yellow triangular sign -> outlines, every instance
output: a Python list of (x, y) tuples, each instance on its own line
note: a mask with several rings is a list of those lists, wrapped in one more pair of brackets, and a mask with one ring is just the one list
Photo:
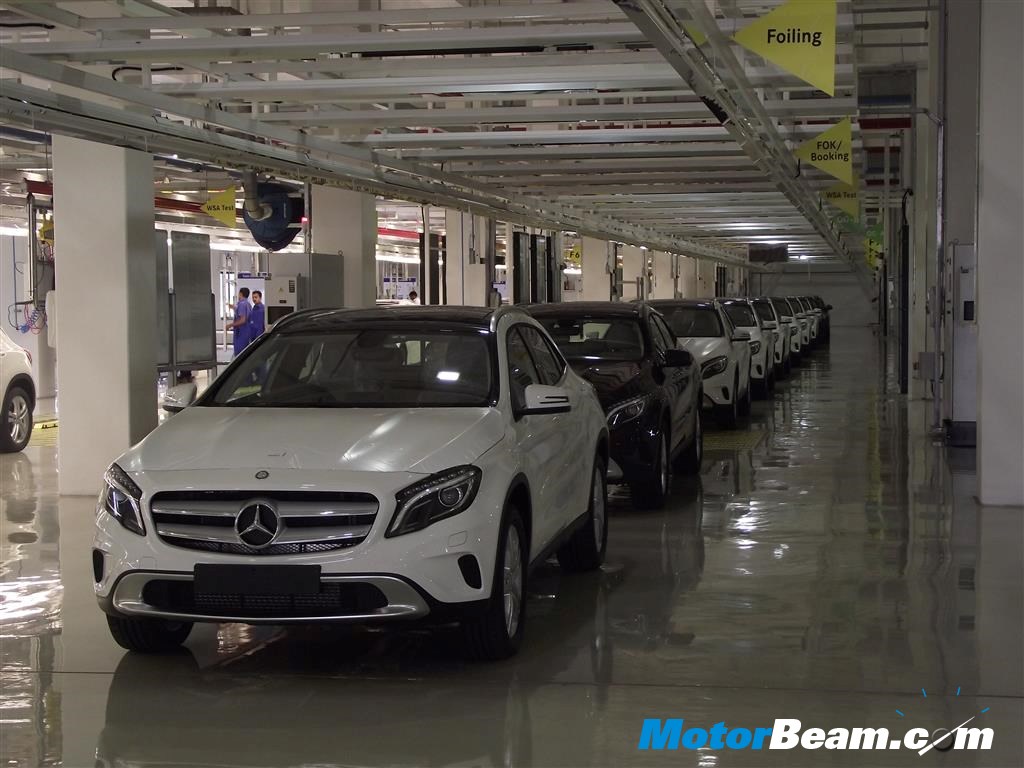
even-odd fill
[(841, 182), (825, 189), (822, 194), (822, 198), (828, 203), (845, 212), (856, 220), (860, 218), (860, 204), (858, 188), (856, 184), (846, 184)]
[(211, 197), (202, 207), (202, 211), (227, 226), (235, 227), (237, 222), (237, 216), (235, 204), (236, 196), (236, 188), (230, 188)]
[(743, 46), (795, 75), (831, 96), (835, 94), (836, 25), (837, 15), (836, 0), (791, 0), (736, 33), (733, 38)]
[(850, 118), (846, 118), (838, 124), (800, 145), (795, 152), (795, 156), (813, 165), (847, 184), (852, 184), (854, 180), (852, 160), (852, 126)]
[(684, 22), (682, 26), (684, 30), (696, 46), (700, 47), (708, 40), (707, 36), (693, 23)]

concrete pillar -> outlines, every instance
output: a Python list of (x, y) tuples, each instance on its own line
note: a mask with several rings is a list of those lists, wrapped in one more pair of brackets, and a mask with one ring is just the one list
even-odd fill
[(486, 218), (455, 210), (446, 210), (446, 276), (448, 305), (459, 305), (486, 306), (488, 289), (486, 268), (483, 262), (485, 239), (488, 231)]
[(693, 298), (698, 296), (698, 261), (690, 257), (681, 256), (679, 260), (679, 284), (682, 297), (687, 298)]
[(608, 301), (610, 297), (610, 275), (608, 271), (608, 245), (606, 241), (590, 237), (583, 237), (581, 241), (582, 289), (582, 300), (587, 301)]
[[(917, 370), (918, 357), (920, 352), (935, 351), (935, 342), (930, 325), (929, 311), (935, 311), (934, 300), (930, 295), (938, 281), (936, 264), (937, 184), (938, 130), (936, 124), (923, 113), (915, 116), (913, 135), (913, 203), (910, 263), (909, 365), (910, 375), (909, 395), (913, 399), (922, 399), (930, 396), (933, 370)], [(939, 61), (939, 23), (931, 23), (929, 27), (929, 64), (916, 72), (916, 106), (934, 115), (938, 108), (938, 78), (936, 74), (943, 63)]]
[(673, 258), (670, 254), (660, 251), (656, 251), (652, 253), (654, 277), (650, 298), (666, 299), (673, 298)]
[[(152, 156), (143, 153), (55, 135), (53, 141), (55, 250), (59, 257), (60, 276), (57, 282), (60, 432), (58, 444), (59, 490), (62, 495), (96, 495), (106, 466), (128, 447), (145, 437), (157, 425), (157, 396), (154, 225)], [(96, 194), (96, 184), (102, 184), (102, 194)]]
[(956, 66), (946, 66), (943, 193), (944, 199), (944, 214), (945, 271), (952, 277), (948, 284), (952, 289), (945, 302), (943, 365), (942, 418), (954, 440), (974, 441), (977, 418), (977, 324), (975, 315), (965, 315), (965, 302), (977, 300), (967, 287), (976, 283), (975, 245), (977, 216), (978, 148), (978, 78), (980, 55), (980, 4), (958, 2), (946, 3), (947, 21), (946, 40), (947, 50), (957, 50)]
[(978, 450), (979, 500), (984, 504), (1024, 505), (1024, 398), (1020, 387), (1024, 377), (1024, 345), (1020, 340), (1024, 326), (1024, 302), (1020, 299), (1024, 278), (1022, 211), (1024, 207), (1022, 188), (1024, 106), (1022, 76), (1024, 66), (1019, 33), (1024, 26), (1024, 7), (1021, 3), (984, 0), (981, 4), (981, 59), (980, 74), (978, 216)]
[(644, 274), (647, 252), (636, 246), (624, 245), (620, 247), (621, 260), (623, 271), (623, 301), (629, 301), (637, 298), (636, 279)]
[(376, 259), (377, 225), (376, 203), (373, 195), (325, 186), (314, 186), (312, 190), (311, 233), (313, 250), (318, 253), (337, 253), (343, 258), (343, 284), (344, 306), (353, 308), (374, 306), (377, 296), (377, 274)]

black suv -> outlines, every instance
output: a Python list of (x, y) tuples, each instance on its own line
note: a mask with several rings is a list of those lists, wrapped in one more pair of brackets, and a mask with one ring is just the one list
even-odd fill
[(635, 505), (644, 508), (659, 508), (664, 504), (669, 488), (670, 465), (685, 473), (699, 472), (702, 455), (702, 432), (700, 410), (702, 399), (700, 372), (689, 352), (676, 348), (676, 340), (661, 314), (646, 303), (576, 302), (536, 305), (524, 308), (544, 326), (572, 367), (593, 386), (607, 415), (611, 442), (609, 480), (629, 483)]

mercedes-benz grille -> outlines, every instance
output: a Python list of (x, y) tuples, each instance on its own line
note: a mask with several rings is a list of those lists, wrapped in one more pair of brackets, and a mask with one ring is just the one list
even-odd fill
[(261, 491), (181, 491), (156, 493), (150, 502), (150, 509), (157, 536), (164, 542), (173, 546), (204, 551), (246, 555), (288, 555), (325, 552), (353, 547), (365, 540), (376, 518), (379, 506), (377, 498), (370, 494), (350, 492)]

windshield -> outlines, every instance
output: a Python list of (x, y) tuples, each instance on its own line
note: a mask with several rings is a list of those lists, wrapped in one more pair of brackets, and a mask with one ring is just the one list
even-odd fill
[(773, 298), (772, 302), (775, 307), (781, 316), (795, 317), (797, 313), (786, 299), (777, 298)]
[(766, 300), (758, 300), (754, 302), (755, 310), (763, 322), (775, 321), (775, 316), (770, 302)]
[(631, 318), (559, 318), (545, 317), (538, 319), (556, 343), (563, 355), (570, 360), (635, 361), (641, 360), (644, 355), (643, 335), (638, 320)]
[(752, 310), (747, 303), (729, 303), (724, 305), (725, 311), (734, 325), (738, 327), (756, 327), (757, 323)]
[(271, 335), (256, 347), (216, 383), (201, 405), (256, 407), (387, 407), (484, 406), (493, 401), (494, 378), (488, 334), (480, 332), (361, 330)]
[(717, 337), (723, 335), (721, 324), (717, 311), (710, 307), (660, 307), (672, 331), (676, 337)]

